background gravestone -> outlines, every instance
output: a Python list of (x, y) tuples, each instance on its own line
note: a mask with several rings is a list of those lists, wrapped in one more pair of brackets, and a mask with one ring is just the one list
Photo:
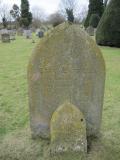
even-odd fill
[(38, 30), (37, 28), (35, 32), (36, 36), (38, 36), (38, 32), (40, 32), (40, 31), (39, 27)]
[(15, 35), (16, 37), (16, 31), (14, 30), (10, 30), (8, 31), (10, 35), (10, 40), (15, 40), (16, 39)]
[(1, 35), (1, 39), (3, 43), (9, 43), (10, 41), (10, 35), (6, 33), (5, 33)]
[(2, 34), (9, 34), (8, 30), (6, 29), (1, 29), (0, 32), (0, 40), (2, 40)]
[(71, 103), (78, 107), (84, 115), (86, 120), (87, 130), (87, 136), (98, 136), (99, 134), (101, 123), (104, 92), (105, 76), (105, 65), (103, 57), (100, 50), (92, 39), (77, 25), (72, 25), (65, 23), (57, 27), (49, 34), (43, 38), (36, 48), (33, 54), (29, 63), (28, 72), (29, 94), (30, 115), (30, 119), (32, 132), (33, 137), (41, 137), (46, 138), (50, 137), (50, 124), (51, 116), (58, 106), (62, 104), (67, 100)]
[(44, 33), (45, 32), (42, 31), (38, 32), (38, 36), (39, 38), (43, 38), (44, 37)]
[(75, 157), (72, 159), (85, 159), (87, 151), (86, 128), (86, 124), (85, 119), (83, 115), (78, 108), (68, 102), (64, 103), (64, 104), (57, 108), (57, 110), (53, 113), (50, 125), (51, 130), (51, 143), (49, 147), (48, 154), (47, 153), (45, 149), (45, 154), (43, 154), (47, 157), (44, 159), (59, 160), (69, 160), (73, 158), (71, 157)]
[(23, 36), (23, 28), (18, 28), (17, 33), (18, 36)]
[(27, 38), (25, 39), (30, 39), (32, 37), (32, 33), (31, 30), (24, 30), (24, 31), (23, 35)]
[(95, 32), (93, 27), (91, 26), (89, 26), (86, 30), (86, 31), (90, 36), (94, 36), (94, 34)]

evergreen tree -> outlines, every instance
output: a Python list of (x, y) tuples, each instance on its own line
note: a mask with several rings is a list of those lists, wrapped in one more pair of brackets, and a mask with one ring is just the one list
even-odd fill
[(68, 21), (73, 23), (74, 22), (74, 18), (73, 9), (66, 9), (67, 17)]
[(3, 27), (6, 28), (7, 28), (7, 24), (8, 25), (6, 17), (4, 16), (2, 19)]
[(24, 28), (28, 28), (29, 26), (32, 22), (32, 14), (33, 13), (29, 12), (29, 4), (28, 0), (21, 0), (21, 14), (20, 25), (24, 27)]
[(102, 15), (104, 11), (104, 5), (103, 0), (89, 0), (89, 8), (87, 17), (84, 24), (84, 25), (86, 29), (89, 25), (90, 18), (92, 14), (96, 14), (101, 18)]
[(64, 14), (65, 14), (67, 19), (67, 21), (71, 22), (72, 23), (73, 23), (75, 18), (75, 14), (76, 8), (78, 3), (77, 0), (61, 0), (60, 3), (60, 9), (63, 15)]
[(111, 46), (120, 47), (120, 0), (111, 0), (107, 7), (106, 8), (106, 9), (99, 23), (96, 34), (96, 38), (97, 44), (107, 46)]
[(93, 27), (93, 28), (97, 28), (98, 24), (100, 20), (100, 17), (96, 14), (92, 14), (90, 18), (89, 25)]

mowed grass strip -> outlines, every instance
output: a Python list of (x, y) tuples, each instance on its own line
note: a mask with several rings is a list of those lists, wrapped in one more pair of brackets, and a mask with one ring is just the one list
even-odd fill
[(0, 43), (0, 136), (17, 129), (25, 126), (25, 125), (28, 121), (28, 105), (27, 86), (27, 67), (29, 59), (30, 56), (35, 45), (35, 44), (32, 43), (32, 40), (25, 40), (27, 39), (21, 37), (17, 38), (17, 40), (7, 44)]
[[(28, 62), (34, 48), (37, 43), (33, 44), (31, 40), (27, 40), (22, 37), (17, 37), (17, 40), (10, 43), (11, 44), (6, 44), (0, 43), (0, 142), (1, 140), (0, 147), (0, 160), (42, 160), (44, 146), (47, 146), (46, 141), (40, 140), (32, 140), (29, 127), (29, 115), (27, 83), (27, 68)], [(102, 51), (106, 64), (106, 82), (104, 103), (103, 112), (103, 116), (101, 132), (102, 134), (101, 138), (95, 141), (94, 142), (88, 155), (88, 160), (120, 160), (120, 49), (116, 48), (104, 47), (100, 47)]]

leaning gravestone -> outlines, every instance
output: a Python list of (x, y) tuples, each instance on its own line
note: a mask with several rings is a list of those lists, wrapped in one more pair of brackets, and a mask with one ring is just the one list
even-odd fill
[(1, 39), (3, 43), (10, 43), (10, 35), (6, 33), (5, 33), (1, 35)]
[(89, 26), (86, 30), (86, 31), (90, 36), (94, 36), (94, 28), (91, 26)]
[(81, 111), (73, 105), (68, 102), (65, 103), (59, 107), (57, 109), (53, 114), (50, 125), (51, 131), (51, 142), (49, 148), (46, 153), (46, 149), (44, 155), (45, 155), (45, 159), (52, 160), (63, 160), (78, 159), (82, 160), (85, 159), (87, 151), (86, 129), (86, 124), (85, 119)]
[(32, 133), (33, 138), (39, 137), (48, 138), (50, 137), (50, 121), (53, 113), (59, 105), (63, 104), (66, 100), (78, 107), (84, 115), (86, 120), (87, 130), (87, 136), (98, 136), (99, 134), (101, 123), (104, 92), (105, 76), (105, 65), (103, 57), (100, 50), (92, 39), (77, 25), (71, 25), (67, 23), (58, 26), (49, 34), (43, 38), (36, 48), (33, 54), (29, 63), (28, 71), (29, 93), (30, 114), (30, 118)]

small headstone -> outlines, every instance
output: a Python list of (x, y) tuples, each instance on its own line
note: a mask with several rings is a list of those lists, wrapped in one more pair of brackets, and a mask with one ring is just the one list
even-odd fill
[(81, 159), (81, 160), (85, 159), (87, 151), (86, 129), (86, 124), (84, 116), (80, 110), (76, 107), (68, 102), (65, 103), (59, 107), (57, 109), (53, 114), (50, 125), (51, 130), (51, 143), (47, 152), (44, 153), (46, 157), (46, 160), (48, 156), (48, 159), (53, 160), (68, 160), (73, 158), (71, 157), (75, 157), (72, 159)]
[(62, 104), (67, 100), (71, 103), (78, 107), (80, 111), (84, 114), (86, 120), (87, 130), (87, 136), (98, 136), (100, 131), (102, 115), (103, 99), (104, 95), (105, 75), (105, 65), (103, 57), (100, 50), (92, 38), (83, 30), (78, 25), (65, 23), (60, 25), (53, 30), (50, 34), (46, 35), (44, 39), (42, 39), (34, 51), (34, 53), (29, 63), (28, 73), (29, 91), (30, 117), (31, 126), (32, 132), (33, 137), (37, 137), (50, 138), (50, 123), (51, 117), (53, 113), (61, 103)]
[(44, 36), (44, 32), (43, 31), (39, 31), (38, 33), (38, 37), (41, 38), (45, 37)]
[(38, 36), (38, 32), (40, 32), (40, 29), (38, 29), (40, 28), (36, 29), (35, 34), (36, 32), (36, 36)]
[(24, 34), (23, 35), (28, 39), (30, 39), (32, 35), (31, 30), (24, 30)]
[(0, 32), (0, 34), (9, 34), (9, 31), (6, 29), (1, 29)]
[(89, 26), (86, 30), (86, 31), (90, 36), (94, 36), (94, 28), (91, 26)]
[(35, 32), (36, 31), (35, 27), (32, 27), (31, 30), (31, 32)]
[(17, 33), (18, 36), (23, 36), (23, 28), (18, 28)]
[(16, 33), (15, 30), (10, 30), (8, 31), (10, 35), (10, 40), (15, 40), (16, 38), (15, 37)]
[(6, 29), (1, 29), (0, 32), (0, 40), (2, 40), (2, 34), (9, 34), (8, 30)]
[(10, 43), (10, 35), (6, 33), (2, 34), (1, 35), (1, 39), (3, 43)]

